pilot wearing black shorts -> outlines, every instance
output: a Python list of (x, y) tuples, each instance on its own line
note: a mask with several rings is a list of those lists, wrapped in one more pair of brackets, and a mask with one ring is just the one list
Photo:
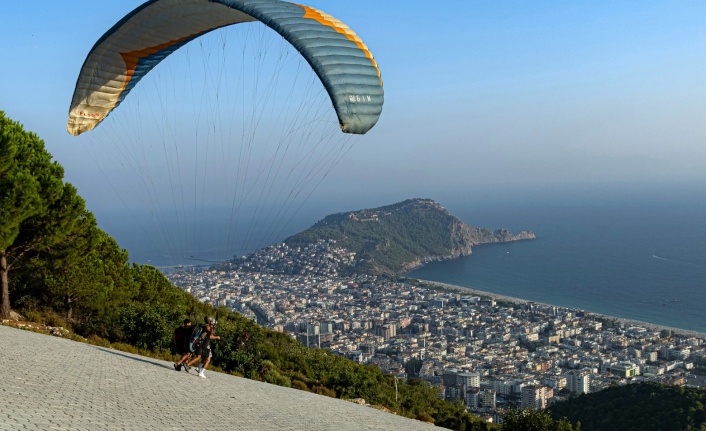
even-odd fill
[(190, 367), (198, 361), (201, 361), (198, 370), (199, 377), (206, 378), (205, 371), (209, 364), (212, 356), (211, 345), (211, 340), (220, 340), (221, 338), (215, 335), (215, 330), (216, 320), (211, 317), (205, 317), (205, 327), (202, 335), (201, 336), (201, 343), (198, 352), (198, 356), (188, 363)]

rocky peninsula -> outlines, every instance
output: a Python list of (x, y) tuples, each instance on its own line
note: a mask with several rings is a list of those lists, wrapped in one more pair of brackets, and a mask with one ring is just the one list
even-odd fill
[(529, 230), (515, 234), (505, 229), (480, 228), (468, 225), (453, 215), (438, 203), (430, 199), (410, 199), (393, 205), (329, 215), (305, 231), (286, 239), (284, 243), (291, 247), (305, 247), (318, 241), (335, 241), (337, 246), (350, 251), (352, 259), (339, 271), (346, 272), (363, 272), (371, 274), (402, 274), (429, 262), (456, 258), (472, 254), (473, 245), (535, 239), (535, 234)]

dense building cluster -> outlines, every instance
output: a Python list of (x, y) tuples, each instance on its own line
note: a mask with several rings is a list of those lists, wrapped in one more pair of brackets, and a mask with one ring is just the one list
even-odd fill
[(692, 383), (690, 371), (694, 366), (706, 364), (706, 340), (697, 336), (680, 335), (610, 320), (578, 310), (533, 303), (506, 303), (483, 297), (369, 275), (339, 276), (335, 268), (352, 263), (355, 256), (332, 243), (320, 242), (309, 247), (292, 249), (283, 244), (269, 248), (220, 268), (193, 268), (168, 275), (173, 282), (202, 301), (236, 310), (257, 320), (261, 325), (290, 334), (307, 346), (325, 348), (358, 362), (376, 364), (384, 371), (405, 379), (411, 374), (438, 386), (440, 396), (461, 400), (480, 415), (491, 415), (509, 405), (542, 409), (549, 403), (573, 393), (588, 393), (616, 384), (645, 380), (677, 385)]
[(336, 277), (347, 268), (355, 266), (356, 262), (356, 254), (336, 245), (335, 241), (326, 241), (320, 240), (305, 246), (295, 246), (291, 247), (283, 243), (261, 249), (232, 263), (225, 265), (227, 270), (239, 270), (272, 274), (301, 275), (315, 275)]

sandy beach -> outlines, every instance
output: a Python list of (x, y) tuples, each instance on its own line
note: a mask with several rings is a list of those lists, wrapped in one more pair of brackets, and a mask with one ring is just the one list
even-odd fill
[[(573, 309), (568, 307), (557, 306), (553, 304), (548, 304), (535, 301), (488, 292), (466, 287), (444, 283), (434, 281), (419, 279), (419, 282), (423, 283), (450, 291), (461, 293), (465, 295), (472, 295), (491, 298), (496, 300), (510, 302), (515, 304), (532, 303), (548, 306), (554, 306), (567, 309)], [(679, 328), (671, 327), (657, 324), (596, 313), (581, 309), (586, 313), (606, 319), (614, 320), (626, 326), (639, 326), (644, 327), (650, 330), (659, 331), (666, 330), (670, 331), (674, 334), (678, 334), (703, 338), (706, 338), (706, 333)]]

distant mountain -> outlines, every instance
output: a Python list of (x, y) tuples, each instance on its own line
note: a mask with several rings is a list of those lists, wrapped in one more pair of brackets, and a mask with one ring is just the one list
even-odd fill
[(334, 214), (326, 217), (307, 230), (286, 239), (284, 243), (291, 247), (304, 247), (320, 241), (335, 241), (337, 246), (356, 253), (356, 271), (378, 274), (401, 274), (431, 261), (449, 259), (470, 255), (474, 245), (522, 240), (535, 239), (535, 234), (529, 231), (523, 231), (516, 235), (505, 229), (493, 230), (468, 226), (432, 199), (411, 199), (395, 204), (378, 208)]

